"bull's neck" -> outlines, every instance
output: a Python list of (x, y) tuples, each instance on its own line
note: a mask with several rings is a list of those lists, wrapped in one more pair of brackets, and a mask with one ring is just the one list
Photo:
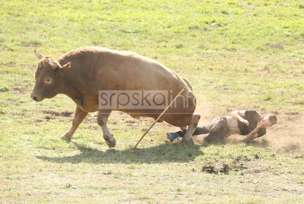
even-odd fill
[(81, 105), (82, 103), (82, 96), (81, 92), (77, 89), (77, 84), (75, 84), (71, 75), (71, 71), (69, 70), (60, 70), (59, 73), (59, 78), (60, 78), (58, 86), (58, 93), (66, 95), (76, 102), (77, 104)]

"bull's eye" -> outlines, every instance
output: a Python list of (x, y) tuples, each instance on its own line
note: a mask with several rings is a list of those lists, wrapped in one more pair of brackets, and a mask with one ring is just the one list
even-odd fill
[(47, 76), (44, 80), (44, 83), (48, 85), (52, 84), (53, 80), (52, 78), (48, 77)]

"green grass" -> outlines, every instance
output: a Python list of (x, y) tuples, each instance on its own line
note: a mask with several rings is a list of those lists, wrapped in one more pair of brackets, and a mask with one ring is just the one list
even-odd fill
[[(262, 141), (250, 146), (235, 144), (187, 147), (180, 145), (164, 145), (164, 134), (173, 128), (165, 124), (158, 124), (144, 140), (139, 151), (131, 151), (130, 146), (134, 145), (151, 120), (136, 121), (124, 114), (114, 113), (110, 119), (110, 127), (118, 142), (117, 150), (108, 150), (103, 140), (94, 115), (90, 116), (75, 134), (74, 143), (66, 143), (59, 139), (71, 125), (71, 117), (53, 117), (44, 111), (74, 111), (74, 105), (67, 97), (61, 96), (35, 104), (29, 97), (34, 81), (34, 73), (37, 61), (32, 50), (37, 49), (44, 54), (57, 57), (67, 51), (81, 46), (96, 45), (117, 49), (131, 50), (158, 60), (190, 81), (198, 98), (200, 110), (204, 119), (225, 113), (229, 110), (243, 108), (255, 108), (262, 111), (277, 112), (282, 116), (286, 114), (300, 113), (304, 112), (304, 20), (304, 4), (301, 0), (285, 1), (275, 0), (235, 1), (231, 0), (217, 1), (165, 1), (161, 0), (145, 1), (118, 0), (112, 1), (25, 1), (17, 0), (2, 2), (0, 6), (0, 185), (0, 202), (55, 203), (121, 203), (125, 202), (146, 203), (304, 203), (303, 152), (279, 153)], [(210, 162), (224, 162), (230, 164), (240, 157), (248, 157), (242, 161), (245, 169), (232, 169), (228, 175), (223, 174), (217, 175), (201, 172), (202, 166)], [(288, 127), (291, 135), (293, 127)], [(255, 155), (259, 155), (260, 159), (255, 159)]]

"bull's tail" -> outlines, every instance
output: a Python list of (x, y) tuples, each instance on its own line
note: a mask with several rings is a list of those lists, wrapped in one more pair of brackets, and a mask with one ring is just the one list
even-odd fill
[(183, 80), (189, 89), (192, 91), (193, 89), (191, 85), (187, 79), (183, 78)]

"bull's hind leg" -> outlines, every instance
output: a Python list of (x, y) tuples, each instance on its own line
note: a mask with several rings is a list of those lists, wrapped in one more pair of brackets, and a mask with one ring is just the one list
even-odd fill
[(72, 124), (72, 128), (71, 126), (70, 130), (61, 138), (69, 142), (71, 139), (74, 133), (80, 124), (87, 115), (88, 113), (82, 110), (77, 106), (75, 111), (74, 118)]
[(193, 144), (192, 136), (194, 132), (195, 131), (197, 126), (200, 119), (200, 115), (198, 114), (193, 114), (191, 120), (191, 121), (185, 134), (183, 138), (183, 142), (187, 144)]
[(98, 113), (97, 121), (100, 126), (101, 126), (103, 133), (103, 137), (109, 147), (115, 147), (116, 143), (116, 141), (112, 134), (110, 132), (107, 126), (107, 124), (108, 118), (111, 112), (111, 110), (100, 110)]

